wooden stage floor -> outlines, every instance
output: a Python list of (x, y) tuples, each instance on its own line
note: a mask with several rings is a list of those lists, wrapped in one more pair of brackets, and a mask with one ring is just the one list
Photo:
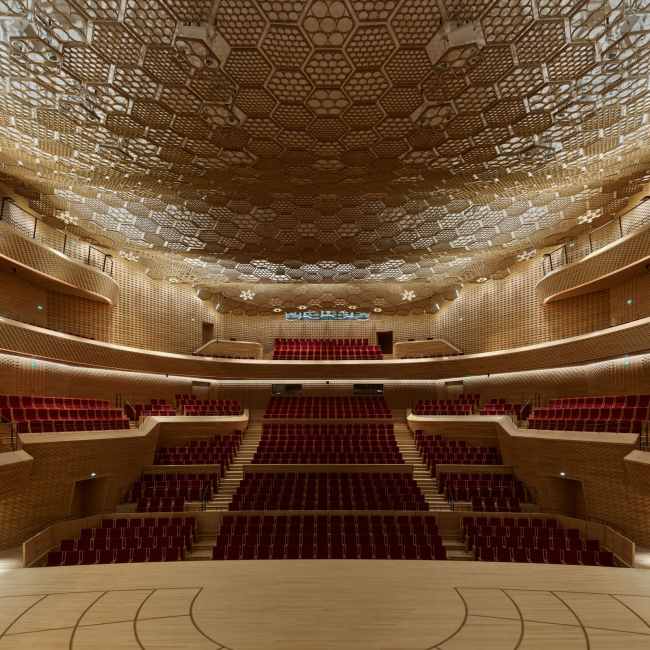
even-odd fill
[(444, 562), (388, 561), (271, 561), (191, 562), (166, 565), (127, 565), (0, 570), (0, 649), (163, 649), (178, 648), (214, 650), (221, 648), (236, 650), (267, 648), (286, 650), (315, 648), (451, 650), (470, 649), (580, 649), (597, 650), (650, 648), (650, 573), (643, 570)]

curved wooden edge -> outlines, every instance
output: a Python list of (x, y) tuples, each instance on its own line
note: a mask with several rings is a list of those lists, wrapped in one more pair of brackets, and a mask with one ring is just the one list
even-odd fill
[(648, 252), (650, 245), (650, 225), (647, 225), (584, 257), (561, 267), (545, 275), (536, 285), (536, 292), (542, 305), (606, 289), (627, 279), (640, 272), (650, 259)]
[(333, 379), (378, 380), (432, 380), (573, 366), (648, 352), (650, 348), (650, 317), (596, 332), (542, 344), (500, 351), (472, 354), (448, 358), (370, 361), (290, 361), (215, 359), (132, 348), (85, 339), (6, 319), (0, 318), (0, 352), (78, 366), (126, 371), (212, 379), (279, 380), (328, 380)]
[[(58, 251), (36, 241), (0, 222), (0, 228), (4, 235), (0, 249), (0, 259), (4, 260), (5, 265), (18, 266), (32, 276), (33, 282), (53, 291), (77, 296), (97, 302), (112, 305), (116, 303), (120, 290), (119, 284), (107, 273), (69, 257)], [(46, 271), (44, 267), (55, 267), (61, 270), (61, 277)], [(20, 259), (20, 253), (35, 251), (31, 259)], [(84, 277), (93, 288), (84, 285), (82, 281)], [(80, 280), (74, 283), (74, 279)]]

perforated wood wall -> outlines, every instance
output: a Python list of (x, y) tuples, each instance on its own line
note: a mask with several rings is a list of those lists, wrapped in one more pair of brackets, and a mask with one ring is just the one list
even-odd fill
[[(480, 393), (482, 404), (493, 398), (506, 398), (513, 403), (524, 403), (539, 393), (542, 407), (547, 405), (549, 399), (559, 397), (570, 397), (650, 393), (650, 355), (645, 354), (573, 367), (502, 374), (481, 375), (462, 378), (464, 383), (463, 389), (465, 393)], [(446, 381), (435, 381), (436, 391), (441, 398), (447, 398)]]
[(223, 329), (225, 338), (233, 337), (242, 340), (256, 341), (262, 343), (265, 353), (273, 350), (275, 338), (367, 338), (370, 344), (376, 344), (376, 331), (392, 331), (395, 342), (410, 339), (426, 339), (429, 334), (431, 319), (429, 315), (413, 316), (383, 316), (379, 314), (371, 313), (369, 321), (324, 321), (292, 322), (286, 321), (285, 314), (276, 314), (260, 317), (254, 317), (223, 315)]
[(466, 353), (471, 353), (505, 349), (570, 336), (577, 331), (599, 323), (606, 323), (609, 318), (609, 296), (607, 291), (587, 295), (543, 306), (539, 304), (534, 287), (542, 276), (540, 256), (528, 262), (519, 264), (512, 268), (512, 273), (502, 280), (492, 280), (483, 284), (466, 285), (455, 300), (439, 302), (441, 310), (432, 316), (429, 336), (445, 339)]

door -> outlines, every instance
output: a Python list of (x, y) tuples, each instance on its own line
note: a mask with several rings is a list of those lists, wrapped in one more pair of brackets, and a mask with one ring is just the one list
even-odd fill
[(376, 332), (377, 340), (377, 345), (379, 345), (383, 354), (393, 354), (393, 331), (388, 331), (384, 332)]
[(200, 400), (207, 400), (211, 399), (210, 394), (210, 382), (192, 381), (192, 394), (196, 396)]

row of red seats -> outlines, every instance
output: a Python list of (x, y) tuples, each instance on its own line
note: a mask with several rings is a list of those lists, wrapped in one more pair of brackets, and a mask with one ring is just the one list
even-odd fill
[(219, 465), (222, 469), (222, 476), (229, 467), (233, 459), (233, 454), (227, 450), (221, 453), (208, 453), (202, 454), (196, 453), (174, 454), (159, 454), (156, 458), (154, 464), (162, 466), (169, 465)]
[(294, 435), (298, 436), (331, 435), (338, 434), (336, 435), (369, 434), (379, 434), (392, 433), (395, 425), (391, 422), (381, 422), (379, 423), (328, 423), (324, 424), (314, 423), (264, 423), (262, 429), (263, 433), (272, 435), (276, 433), (289, 436)]
[(264, 453), (256, 452), (251, 464), (381, 464), (405, 464), (400, 453), (367, 452), (363, 453), (345, 452), (324, 452)]
[(273, 395), (269, 401), (269, 405), (278, 404), (302, 404), (306, 403), (317, 404), (351, 404), (358, 405), (365, 404), (388, 406), (385, 400), (382, 396), (375, 395), (336, 396), (283, 396)]
[(414, 415), (429, 416), (441, 416), (445, 415), (462, 416), (472, 415), (474, 410), (474, 405), (469, 405), (447, 406), (417, 407), (413, 410)]
[(640, 394), (638, 395), (628, 395), (608, 396), (586, 397), (562, 398), (554, 398), (549, 400), (549, 408), (598, 407), (646, 407), (650, 406), (650, 395), (646, 394)]
[(159, 498), (155, 497), (153, 498), (139, 498), (136, 502), (136, 512), (140, 513), (151, 512), (166, 512), (183, 511), (185, 504), (185, 497), (169, 497)]
[(262, 417), (266, 419), (313, 419), (317, 420), (328, 419), (392, 419), (392, 415), (390, 412), (386, 413), (374, 411), (356, 411), (324, 410), (315, 409), (313, 410), (299, 410), (266, 412)]
[(116, 550), (112, 549), (106, 550), (63, 551), (49, 551), (45, 567), (105, 564), (110, 564), (181, 561), (185, 559), (185, 549), (178, 547), (155, 547), (153, 548), (141, 548), (133, 549), (127, 548)]
[(124, 419), (120, 420), (38, 420), (17, 422), (18, 433), (49, 433), (72, 432), (107, 431), (126, 430), (130, 429), (129, 420)]
[(429, 470), (434, 477), (437, 465), (498, 465), (502, 464), (499, 456), (495, 454), (485, 453), (454, 453), (442, 454), (430, 452), (425, 452), (422, 457)]
[(211, 500), (213, 497), (213, 488), (209, 485), (202, 487), (173, 487), (169, 485), (153, 488), (132, 488), (131, 493), (130, 502), (136, 502), (143, 499), (158, 498), (162, 500), (164, 498), (181, 498), (186, 501), (198, 501)]
[(210, 481), (215, 489), (218, 487), (219, 475), (216, 473), (172, 473), (168, 474), (144, 474), (142, 477), (142, 482), (146, 484), (152, 484), (165, 483), (169, 481), (193, 481), (198, 480), (202, 482)]
[(126, 404), (124, 409), (126, 414), (129, 419), (135, 421), (141, 416), (148, 414), (152, 416), (153, 412), (159, 413), (163, 413), (166, 415), (174, 415), (176, 414), (170, 405), (168, 405), (162, 401), (159, 404), (156, 399), (156, 403), (152, 402), (147, 404), (136, 404), (132, 405), (129, 403)]
[(240, 415), (240, 410), (238, 406), (200, 405), (201, 406), (193, 405), (183, 405), (183, 415), (204, 415), (208, 414), (225, 415)]
[(245, 535), (249, 533), (266, 534), (280, 533), (293, 534), (314, 530), (318, 533), (348, 532), (365, 533), (380, 532), (389, 534), (397, 532), (419, 534), (438, 534), (438, 527), (435, 516), (428, 515), (309, 515), (224, 515), (219, 533)]
[(448, 482), (453, 481), (490, 481), (494, 480), (505, 481), (515, 481), (515, 477), (514, 474), (508, 473), (503, 474), (483, 473), (469, 473), (447, 472), (442, 472), (438, 474), (437, 480), (439, 493), (443, 491)]
[(135, 489), (158, 488), (195, 488), (218, 487), (218, 475), (215, 473), (210, 474), (213, 478), (186, 480), (176, 480), (172, 478), (162, 481), (142, 480), (134, 482), (132, 487)]
[(14, 422), (26, 421), (49, 420), (80, 420), (91, 419), (114, 420), (120, 420), (124, 418), (124, 414), (122, 410), (118, 409), (80, 409), (18, 408), (13, 408), (9, 409), (1, 409), (2, 415)]
[(466, 501), (470, 501), (474, 498), (478, 497), (483, 498), (490, 497), (495, 498), (504, 498), (508, 499), (515, 497), (522, 501), (526, 501), (526, 493), (523, 487), (514, 487), (514, 482), (500, 484), (491, 484), (488, 488), (471, 487), (460, 485), (446, 485), (444, 492), (445, 500)]
[(191, 357), (192, 356), (208, 358), (212, 359), (213, 358), (226, 359), (249, 360), (253, 360), (256, 358), (253, 356), (249, 356), (227, 355), (209, 354), (197, 353), (192, 353)]
[(473, 511), (488, 512), (507, 512), (516, 513), (521, 512), (520, 499), (517, 497), (472, 497), (471, 502)]
[(109, 409), (109, 401), (100, 399), (79, 398), (57, 397), (27, 396), (11, 395), (0, 395), (0, 408), (59, 408), (64, 409), (73, 408), (80, 409), (90, 408)]
[(369, 345), (368, 339), (299, 339), (275, 338), (275, 347), (286, 345), (318, 344), (323, 345), (349, 346), (350, 345)]
[(355, 351), (351, 350), (342, 352), (330, 353), (288, 353), (275, 352), (271, 360), (294, 361), (337, 361), (358, 360), (362, 361), (367, 360), (383, 360), (383, 354), (379, 351)]
[[(137, 526), (81, 529), (79, 539), (65, 539), (61, 541), (61, 550), (83, 550), (101, 547), (96, 544), (108, 541), (134, 539), (140, 540), (157, 539), (182, 539), (184, 546), (191, 550), (194, 537), (194, 527), (190, 525), (171, 525), (167, 526)], [(87, 546), (84, 542), (92, 542), (96, 546)], [(118, 544), (115, 548), (123, 548), (122, 544)], [(131, 548), (139, 547), (138, 543)]]
[(433, 358), (447, 358), (451, 357), (464, 356), (465, 352), (460, 352), (458, 353), (431, 354), (406, 355), (400, 355), (400, 359), (410, 359)]
[(160, 526), (164, 528), (171, 526), (191, 526), (193, 537), (196, 537), (196, 532), (197, 520), (195, 516), (181, 516), (177, 515), (169, 517), (133, 517), (127, 518), (123, 517), (109, 518), (102, 519), (101, 524), (98, 528), (89, 530), (120, 528), (123, 529), (131, 527), (153, 527)]
[(573, 550), (512, 548), (501, 547), (493, 548), (480, 547), (476, 552), (475, 560), (494, 562), (507, 562), (566, 565), (601, 566), (614, 567), (613, 554), (609, 551), (598, 551), (600, 552)]
[(378, 546), (366, 545), (362, 546), (352, 545), (341, 546), (333, 545), (317, 545), (305, 543), (301, 545), (243, 546), (213, 547), (212, 560), (295, 559), (366, 559), (447, 560), (446, 549), (443, 545), (438, 547), (422, 546)]
[(645, 406), (643, 407), (597, 407), (561, 408), (535, 409), (533, 416), (535, 419), (602, 420), (645, 421), (649, 419), (650, 411), (650, 407)]
[(221, 441), (217, 440), (205, 441), (200, 442), (209, 442), (209, 444), (200, 445), (192, 444), (188, 446), (178, 447), (161, 447), (157, 450), (159, 454), (165, 454), (169, 453), (173, 454), (198, 453), (210, 453), (222, 451), (232, 451), (234, 454), (239, 448), (240, 440), (231, 438), (228, 436), (224, 436), (225, 440)]
[(527, 428), (537, 430), (593, 432), (629, 433), (638, 434), (642, 432), (643, 426), (643, 421), (599, 420), (585, 420), (543, 419), (529, 418)]
[(192, 399), (185, 397), (177, 399), (177, 405), (180, 407), (188, 405), (189, 406), (212, 406), (231, 407), (233, 406), (239, 408), (239, 403), (235, 400), (228, 400), (208, 399), (202, 400), (196, 399)]
[(430, 399), (418, 400), (417, 404), (418, 406), (425, 405), (430, 405), (434, 406), (439, 405), (456, 405), (472, 403), (477, 405), (480, 399), (480, 394), (468, 394), (466, 395), (462, 395), (457, 398), (451, 399)]
[(500, 516), (468, 515), (462, 517), (460, 524), (461, 539), (465, 539), (466, 532), (469, 526), (497, 527), (498, 526), (541, 529), (558, 529), (559, 525), (557, 519), (553, 518), (549, 518), (521, 516), (514, 517)]

